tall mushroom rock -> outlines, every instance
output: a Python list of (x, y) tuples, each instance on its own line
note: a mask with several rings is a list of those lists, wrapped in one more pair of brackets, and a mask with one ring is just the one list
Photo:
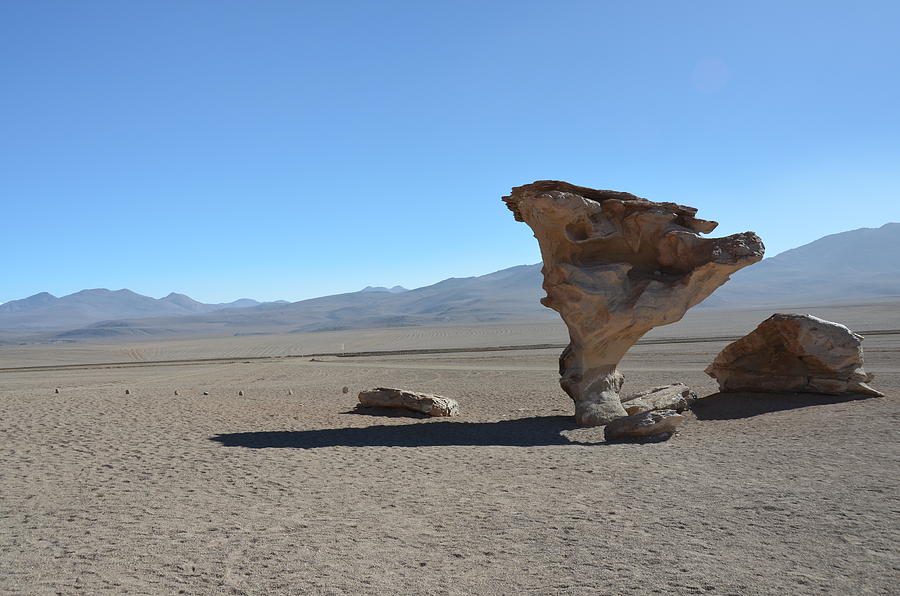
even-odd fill
[(502, 198), (517, 220), (527, 223), (534, 232), (542, 252), (545, 297), (540, 303), (559, 312), (569, 331), (570, 343), (560, 356), (560, 386), (575, 402), (576, 423), (583, 426), (599, 426), (626, 415), (618, 395), (625, 377), (616, 368), (627, 350), (650, 329), (679, 321), (688, 309), (705, 299), (737, 270), (762, 260), (764, 247), (756, 233), (748, 232), (720, 238), (702, 238), (700, 234), (712, 232), (718, 223), (695, 218), (697, 209), (672, 203), (658, 203), (623, 192), (585, 188), (560, 181), (539, 181), (512, 189), (511, 195)]

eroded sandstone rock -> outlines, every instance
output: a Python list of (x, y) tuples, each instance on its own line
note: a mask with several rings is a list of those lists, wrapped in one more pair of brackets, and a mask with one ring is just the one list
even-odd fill
[(884, 395), (867, 385), (875, 376), (866, 372), (863, 366), (862, 338), (843, 325), (809, 315), (787, 314), (774, 314), (759, 325), (754, 331), (725, 347), (705, 372), (716, 379), (722, 392), (802, 392), (807, 393)]
[(377, 388), (367, 391), (361, 391), (358, 396), (361, 407), (371, 406), (376, 407), (403, 408), (433, 416), (454, 416), (459, 414), (459, 407), (456, 401), (447, 397), (392, 388)]
[(681, 412), (687, 409), (697, 401), (697, 394), (681, 382), (669, 385), (660, 386), (622, 399), (622, 405), (629, 416), (656, 410), (664, 410), (669, 409)]
[(680, 424), (685, 421), (685, 417), (673, 410), (656, 410), (642, 413), (615, 419), (605, 426), (604, 433), (607, 441), (635, 440), (644, 441), (659, 441), (669, 439)]
[(576, 423), (585, 426), (597, 426), (626, 415), (618, 395), (624, 379), (616, 367), (627, 350), (651, 328), (679, 321), (688, 309), (706, 298), (734, 272), (763, 258), (764, 246), (752, 231), (712, 240), (699, 236), (712, 231), (718, 223), (695, 218), (697, 209), (672, 203), (657, 203), (623, 192), (590, 189), (558, 181), (540, 181), (514, 189), (503, 199), (517, 220), (529, 224), (539, 242), (543, 260), (544, 289), (547, 293), (541, 304), (558, 311), (569, 329), (570, 343), (560, 357), (560, 385), (576, 403)]

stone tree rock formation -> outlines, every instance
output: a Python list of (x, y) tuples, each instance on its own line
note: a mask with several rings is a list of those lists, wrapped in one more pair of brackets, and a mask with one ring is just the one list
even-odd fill
[(518, 221), (526, 222), (534, 232), (542, 251), (545, 297), (540, 302), (560, 313), (569, 330), (570, 343), (560, 356), (560, 385), (576, 403), (576, 423), (585, 426), (599, 426), (626, 415), (618, 395), (624, 379), (616, 367), (627, 350), (651, 328), (679, 321), (688, 309), (705, 299), (737, 270), (761, 260), (764, 250), (761, 240), (752, 231), (712, 240), (699, 235), (711, 232), (718, 223), (695, 218), (697, 209), (672, 203), (658, 203), (623, 192), (585, 188), (559, 181), (539, 181), (515, 188), (503, 199)]
[(806, 393), (884, 395), (867, 385), (875, 376), (866, 372), (863, 367), (862, 338), (843, 325), (809, 315), (789, 314), (774, 314), (759, 325), (754, 331), (725, 347), (705, 372), (716, 379), (722, 392), (802, 392)]

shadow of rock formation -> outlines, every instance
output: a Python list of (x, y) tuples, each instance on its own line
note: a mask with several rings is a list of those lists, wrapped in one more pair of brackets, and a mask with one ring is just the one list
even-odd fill
[(543, 416), (493, 422), (462, 422), (448, 421), (418, 422), (413, 424), (372, 426), (360, 428), (341, 428), (292, 431), (267, 431), (219, 434), (209, 439), (227, 447), (312, 449), (338, 446), (361, 447), (380, 446), (399, 447), (446, 446), (535, 446), (584, 444), (568, 439), (560, 434), (565, 431), (577, 428), (570, 416)]
[(725, 420), (746, 418), (768, 413), (820, 405), (827, 405), (872, 398), (872, 396), (859, 394), (837, 396), (833, 395), (802, 393), (767, 393), (735, 392), (733, 393), (715, 393), (698, 400), (691, 408), (698, 420)]
[(394, 408), (367, 406), (365, 407), (358, 407), (354, 409), (342, 412), (342, 414), (374, 417), (383, 418), (398, 418), (425, 419), (433, 418), (426, 414), (409, 410)]

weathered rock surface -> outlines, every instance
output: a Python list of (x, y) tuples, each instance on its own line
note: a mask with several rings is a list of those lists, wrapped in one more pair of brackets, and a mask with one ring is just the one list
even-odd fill
[(358, 396), (361, 407), (376, 407), (403, 408), (436, 417), (445, 416), (454, 416), (459, 414), (459, 407), (457, 402), (453, 399), (432, 394), (421, 393), (392, 388), (377, 388), (367, 391), (361, 391)]
[(590, 189), (558, 181), (540, 181), (514, 189), (503, 199), (517, 220), (529, 224), (538, 240), (543, 260), (544, 289), (547, 293), (541, 304), (558, 311), (569, 329), (570, 343), (560, 357), (560, 385), (575, 402), (577, 424), (594, 427), (626, 415), (618, 394), (624, 379), (616, 367), (627, 350), (651, 328), (679, 321), (688, 309), (706, 298), (734, 272), (763, 258), (764, 246), (752, 231), (712, 240), (699, 236), (712, 231), (718, 223), (695, 218), (697, 209), (672, 203), (657, 203), (623, 192)]
[(687, 409), (697, 401), (697, 394), (681, 382), (676, 384), (661, 386), (622, 399), (622, 405), (629, 416), (656, 410), (664, 410), (669, 409), (681, 412)]
[(606, 441), (627, 440), (644, 440), (655, 441), (668, 439), (686, 418), (673, 410), (656, 410), (615, 419), (604, 427)]
[(865, 371), (863, 365), (862, 338), (843, 325), (809, 315), (787, 314), (774, 314), (763, 322), (752, 332), (724, 348), (705, 372), (717, 380), (722, 392), (800, 392), (807, 393), (884, 395), (867, 385), (875, 377)]

